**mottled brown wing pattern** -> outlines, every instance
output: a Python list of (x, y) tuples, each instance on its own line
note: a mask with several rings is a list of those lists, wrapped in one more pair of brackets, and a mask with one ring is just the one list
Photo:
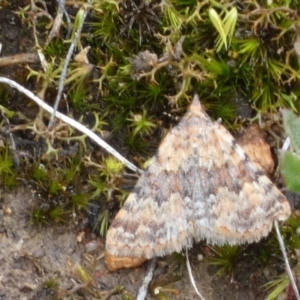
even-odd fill
[(161, 256), (180, 250), (184, 247), (191, 247), (194, 240), (198, 241), (204, 239), (213, 244), (237, 244), (255, 241), (268, 234), (272, 227), (274, 220), (285, 220), (290, 214), (290, 206), (286, 199), (276, 187), (249, 159), (242, 148), (237, 144), (231, 134), (219, 123), (211, 121), (201, 108), (200, 103), (196, 95), (186, 114), (178, 125), (171, 130), (162, 142), (148, 167), (140, 177), (135, 187), (116, 216), (107, 234), (106, 249), (109, 254), (116, 256), (142, 257), (151, 258), (157, 256)]

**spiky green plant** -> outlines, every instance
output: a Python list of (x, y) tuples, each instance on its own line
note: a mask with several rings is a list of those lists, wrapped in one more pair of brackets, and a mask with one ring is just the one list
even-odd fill
[(62, 208), (60, 207), (56, 207), (49, 211), (49, 216), (53, 221), (58, 222), (67, 222), (66, 217), (66, 215), (69, 213)]
[(214, 275), (215, 278), (224, 274), (229, 274), (232, 278), (234, 270), (234, 269), (239, 257), (241, 253), (241, 247), (239, 246), (223, 245), (225, 246), (216, 246), (210, 247), (214, 254), (214, 256), (213, 257), (209, 257), (208, 260), (209, 264), (220, 267), (219, 268), (219, 269)]
[(289, 283), (289, 279), (287, 275), (285, 274), (283, 274), (279, 276), (266, 284), (265, 285), (266, 289), (271, 291), (266, 298), (266, 300), (273, 300), (278, 299), (278, 297), (282, 292), (286, 291)]
[(38, 207), (34, 209), (30, 212), (30, 223), (34, 225), (40, 226), (48, 224), (49, 220), (48, 219), (48, 214), (43, 208), (39, 207)]
[(130, 125), (133, 129), (133, 136), (134, 136), (139, 133), (139, 134), (144, 135), (150, 135), (156, 126), (151, 120), (151, 118), (147, 116), (147, 111), (144, 109), (142, 114), (136, 114), (130, 113), (131, 117), (131, 118), (126, 119), (131, 123)]
[(99, 225), (99, 233), (101, 236), (105, 236), (109, 226), (109, 212), (106, 208), (106, 210), (102, 211), (99, 215), (96, 222), (95, 227), (98, 227)]
[(86, 210), (89, 202), (90, 200), (90, 196), (89, 194), (85, 194), (79, 193), (71, 197), (71, 201), (74, 209), (82, 209)]
[(55, 278), (51, 277), (50, 278), (44, 281), (43, 282), (42, 284), (44, 288), (49, 289), (56, 289), (58, 286), (58, 284)]

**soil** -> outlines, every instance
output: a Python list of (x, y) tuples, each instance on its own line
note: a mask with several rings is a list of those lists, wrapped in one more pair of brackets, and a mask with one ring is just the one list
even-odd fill
[[(81, 279), (77, 271), (78, 265), (91, 267), (90, 261), (95, 261), (93, 273), (94, 279), (91, 289), (105, 294), (111, 291), (117, 286), (123, 286), (130, 295), (135, 295), (141, 285), (147, 270), (147, 262), (140, 268), (119, 271), (112, 273), (108, 272), (103, 259), (104, 245), (105, 239), (97, 237), (81, 224), (77, 224), (77, 219), (74, 215), (74, 221), (62, 226), (44, 226), (40, 228), (30, 224), (28, 213), (40, 200), (40, 195), (29, 187), (22, 187), (13, 192), (5, 192), (1, 194), (0, 209), (0, 296), (0, 300), (19, 299), (70, 299), (65, 294), (76, 289)], [(202, 244), (192, 250), (191, 260), (194, 277), (199, 289), (206, 300), (233, 299), (239, 300), (246, 299), (264, 299), (266, 294), (262, 286), (266, 281), (264, 274), (252, 261), (241, 261), (235, 270), (234, 280), (226, 276), (213, 280), (213, 276), (216, 270), (207, 264), (196, 259), (196, 253), (201, 250)], [(191, 285), (184, 265), (182, 275), (178, 281), (172, 282), (180, 269), (169, 270), (170, 257), (161, 258), (156, 269), (152, 285), (159, 286), (160, 282), (163, 289), (172, 289), (173, 293), (167, 293), (169, 299), (198, 299)], [(53, 277), (59, 284), (59, 290), (47, 288), (45, 283)], [(113, 295), (108, 299), (122, 299), (120, 295)], [(149, 293), (147, 299), (157, 299)], [(89, 253), (92, 244), (96, 249)], [(82, 294), (79, 290), (77, 295), (79, 300)], [(86, 295), (84, 299), (95, 299)]]
[[(134, 298), (146, 274), (147, 262), (137, 269), (122, 270), (112, 273), (107, 271), (103, 257), (105, 239), (97, 236), (91, 231), (86, 218), (75, 215), (72, 221), (67, 224), (36, 226), (31, 223), (28, 214), (39, 201), (41, 196), (36, 190), (27, 184), (10, 191), (2, 191), (0, 203), (0, 300), (24, 299), (95, 299), (100, 296), (112, 299), (126, 299), (126, 295)], [(197, 255), (205, 246), (199, 245), (194, 248), (190, 257), (194, 276), (199, 289), (206, 300), (235, 300), (259, 300), (265, 298), (266, 292), (263, 286), (269, 279), (263, 269), (252, 261), (246, 259), (238, 263), (233, 278), (225, 275), (213, 280), (216, 268), (211, 267), (207, 262), (198, 260)], [(159, 260), (147, 299), (198, 299), (192, 287), (184, 263), (182, 267), (182, 275), (179, 267), (173, 268), (169, 267), (170, 256)], [(24, 52), (31, 49), (34, 44), (31, 31), (23, 27), (19, 18), (15, 15), (14, 11), (27, 5), (29, 1), (12, 1), (0, 11), (0, 40), (2, 47), (1, 57)], [(18, 66), (0, 69), (1, 76), (18, 77)], [(82, 270), (83, 266), (93, 279), (89, 285), (84, 285), (85, 279)], [(161, 285), (161, 293), (155, 296), (153, 292)], [(116, 286), (123, 286), (123, 292), (114, 291)], [(51, 279), (55, 279), (58, 287), (50, 285)], [(165, 292), (168, 298), (162, 298)]]

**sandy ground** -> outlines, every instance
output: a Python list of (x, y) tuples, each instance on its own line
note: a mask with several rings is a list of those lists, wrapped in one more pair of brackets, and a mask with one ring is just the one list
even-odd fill
[[(84, 282), (78, 274), (79, 265), (89, 270), (94, 282), (89, 288), (96, 293), (107, 294), (117, 286), (123, 286), (127, 294), (134, 298), (141, 284), (146, 273), (147, 263), (136, 269), (123, 270), (113, 273), (107, 271), (102, 255), (104, 250), (104, 240), (97, 237), (90, 231), (86, 221), (75, 216), (74, 221), (64, 225), (49, 224), (39, 228), (30, 223), (29, 213), (40, 199), (39, 194), (28, 187), (24, 187), (9, 193), (2, 193), (0, 203), (0, 300), (21, 299), (57, 299), (95, 299), (89, 296), (86, 289), (80, 289), (74, 291), (78, 285)], [(231, 283), (229, 278), (224, 276), (217, 280), (212, 280), (212, 276), (215, 271), (204, 262), (199, 262), (195, 257), (199, 247), (195, 247), (191, 256), (191, 262), (195, 278), (201, 292), (206, 300), (221, 299), (264, 299), (265, 294), (261, 285), (264, 280), (259, 269), (249, 263), (245, 262), (237, 267), (235, 278)], [(171, 289), (172, 293), (167, 293), (168, 299), (198, 299), (190, 284), (184, 263), (178, 264), (174, 268), (170, 257), (159, 259), (158, 266), (155, 271), (152, 285), (157, 287), (161, 285), (164, 290)], [(45, 284), (51, 277), (59, 284), (57, 289), (45, 289)], [(121, 294), (111, 295), (110, 299), (123, 299)], [(183, 271), (183, 276), (176, 282), (176, 277), (180, 272), (180, 266)], [(88, 252), (91, 244), (97, 246), (94, 251)], [(147, 299), (158, 299), (149, 292)], [(73, 296), (65, 295), (69, 290)]]

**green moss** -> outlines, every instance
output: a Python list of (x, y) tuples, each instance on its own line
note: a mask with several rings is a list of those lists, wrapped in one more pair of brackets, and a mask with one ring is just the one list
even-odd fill
[(58, 288), (58, 284), (56, 280), (56, 279), (51, 277), (51, 278), (48, 279), (43, 282), (42, 284), (45, 289), (56, 289)]
[[(5, 86), (0, 85), (0, 92), (1, 106), (1, 110), (3, 110), (4, 107), (2, 105), (9, 105), (9, 89)], [(7, 117), (12, 117), (8, 115)], [(9, 110), (8, 111), (9, 113)]]
[(54, 57), (56, 58), (61, 56), (65, 54), (67, 50), (67, 46), (62, 39), (58, 38), (54, 39), (48, 44), (44, 47), (44, 52), (46, 59), (51, 59), (49, 58)]
[(37, 207), (38, 208), (34, 208), (30, 213), (30, 223), (34, 225), (40, 226), (48, 224), (49, 220), (48, 219), (48, 214), (43, 208)]
[(239, 246), (223, 245), (225, 246), (215, 246), (211, 247), (211, 249), (215, 255), (214, 257), (209, 257), (208, 262), (209, 260), (209, 264), (214, 265), (219, 267), (219, 269), (214, 275), (214, 277), (217, 277), (221, 275), (228, 274), (232, 277), (233, 275), (234, 269), (237, 262), (241, 253), (241, 247)]
[(71, 201), (73, 205), (74, 209), (82, 209), (86, 210), (89, 202), (90, 200), (90, 196), (89, 194), (85, 194), (79, 193), (71, 197)]
[(128, 126), (133, 128), (133, 136), (134, 136), (139, 133), (141, 135), (147, 135), (149, 136), (152, 132), (153, 130), (156, 126), (153, 122), (150, 117), (147, 116), (147, 111), (144, 109), (142, 114), (138, 114), (130, 113), (131, 118), (126, 119), (131, 123), (131, 124)]
[(33, 179), (40, 183), (44, 181), (46, 181), (47, 175), (47, 170), (44, 165), (40, 164), (34, 164), (32, 168), (32, 175), (31, 175)]
[(49, 215), (50, 219), (51, 219), (56, 222), (67, 222), (66, 217), (69, 212), (64, 210), (65, 209), (58, 207), (56, 207), (51, 210), (50, 209)]
[(8, 145), (5, 147), (0, 147), (0, 162), (1, 160), (0, 167), (0, 182), (1, 186), (8, 188), (11, 188), (17, 185), (17, 171), (14, 166), (13, 159), (10, 153)]

